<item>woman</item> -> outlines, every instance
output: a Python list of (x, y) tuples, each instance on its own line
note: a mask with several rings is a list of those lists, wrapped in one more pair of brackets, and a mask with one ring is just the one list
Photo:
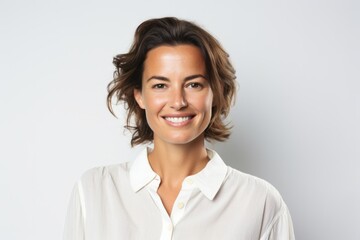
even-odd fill
[(95, 168), (85, 173), (75, 186), (69, 208), (65, 230), (64, 239), (108, 240), (129, 239), (241, 239), (245, 240), (260, 239), (294, 239), (292, 224), (288, 210), (277, 190), (265, 181), (238, 171), (227, 166), (216, 152), (205, 147), (205, 140), (224, 141), (230, 136), (229, 127), (223, 123), (223, 118), (227, 115), (235, 93), (235, 72), (226, 53), (215, 39), (203, 29), (192, 23), (174, 18), (162, 18), (145, 21), (137, 28), (133, 45), (128, 53), (119, 55), (114, 58), (116, 69), (113, 81), (108, 85), (108, 107), (112, 113), (112, 100), (125, 102), (128, 110), (127, 127), (133, 132), (131, 144), (153, 143), (153, 148), (148, 147), (133, 161), (111, 166)]

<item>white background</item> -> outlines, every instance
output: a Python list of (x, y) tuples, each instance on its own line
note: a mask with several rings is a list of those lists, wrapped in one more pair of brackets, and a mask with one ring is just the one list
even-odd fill
[(129, 144), (130, 134), (123, 134), (124, 117), (121, 104), (117, 109), (119, 119), (114, 118), (106, 109), (106, 87), (112, 78), (112, 57), (129, 49), (136, 26), (146, 19), (171, 15), (197, 22), (218, 38), (230, 55), (237, 70), (239, 90), (236, 104), (229, 119), (234, 125), (232, 137), (227, 143), (213, 145), (229, 165), (267, 180), (279, 190), (291, 211), (297, 238), (301, 240), (339, 240), (360, 239), (360, 137), (359, 30), (360, 10), (359, 1), (321, 0), (283, 1), (278, 0), (188, 1), (100, 1), (0, 0), (0, 115), (0, 240), (20, 239), (47, 240), (61, 238), (65, 214), (72, 186), (85, 170), (95, 166), (110, 164), (133, 159), (142, 147), (131, 149)]

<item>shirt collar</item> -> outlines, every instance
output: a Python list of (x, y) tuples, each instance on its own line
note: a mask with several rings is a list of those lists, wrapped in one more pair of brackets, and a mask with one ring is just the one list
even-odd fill
[(137, 157), (133, 162), (129, 172), (130, 182), (132, 188), (134, 192), (137, 192), (151, 182), (157, 175), (152, 169), (148, 161), (148, 153), (151, 149), (148, 147), (141, 151), (140, 153)]
[(205, 168), (198, 173), (194, 175), (187, 177), (193, 178), (195, 183), (206, 197), (210, 200), (213, 200), (220, 188), (225, 179), (227, 172), (228, 168), (216, 151), (207, 148), (208, 155), (210, 159)]
[[(185, 179), (191, 179), (194, 184), (193, 185), (198, 187), (200, 190), (208, 199), (213, 200), (220, 188), (225, 179), (227, 171), (227, 166), (220, 157), (214, 150), (207, 149), (208, 155), (210, 159), (206, 166), (201, 171), (194, 175), (189, 176)], [(147, 155), (151, 148), (147, 148), (142, 151), (134, 161), (130, 169), (129, 173), (131, 186), (134, 192), (137, 192), (141, 189), (147, 185), (152, 181), (158, 176), (152, 169), (149, 163)]]

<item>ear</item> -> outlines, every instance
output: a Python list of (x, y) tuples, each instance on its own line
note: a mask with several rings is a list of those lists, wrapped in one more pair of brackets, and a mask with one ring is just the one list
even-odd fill
[(145, 109), (144, 103), (143, 100), (142, 93), (140, 89), (134, 89), (134, 95), (135, 99), (138, 104), (140, 108)]

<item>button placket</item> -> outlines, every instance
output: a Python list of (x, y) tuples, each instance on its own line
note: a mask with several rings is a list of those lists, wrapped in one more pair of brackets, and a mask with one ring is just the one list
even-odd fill
[(148, 185), (148, 191), (154, 202), (159, 210), (161, 214), (162, 222), (162, 230), (160, 240), (170, 240), (172, 237), (174, 227), (173, 226), (171, 218), (170, 218), (165, 209), (163, 205), (160, 197), (157, 192), (157, 190), (160, 184), (161, 180), (159, 176), (156, 176), (152, 182)]
[(174, 225), (175, 226), (182, 218), (184, 216), (189, 199), (194, 188), (195, 188), (194, 179), (190, 178), (186, 178), (183, 182), (182, 187), (174, 204), (174, 207), (171, 215), (171, 219)]
[(174, 230), (173, 229), (173, 228), (172, 224), (168, 224), (167, 230), (170, 231)]
[(161, 235), (160, 240), (170, 240), (172, 238), (173, 230), (174, 229), (173, 224), (172, 224), (170, 219), (169, 218), (167, 219), (163, 219), (163, 224), (162, 231)]

